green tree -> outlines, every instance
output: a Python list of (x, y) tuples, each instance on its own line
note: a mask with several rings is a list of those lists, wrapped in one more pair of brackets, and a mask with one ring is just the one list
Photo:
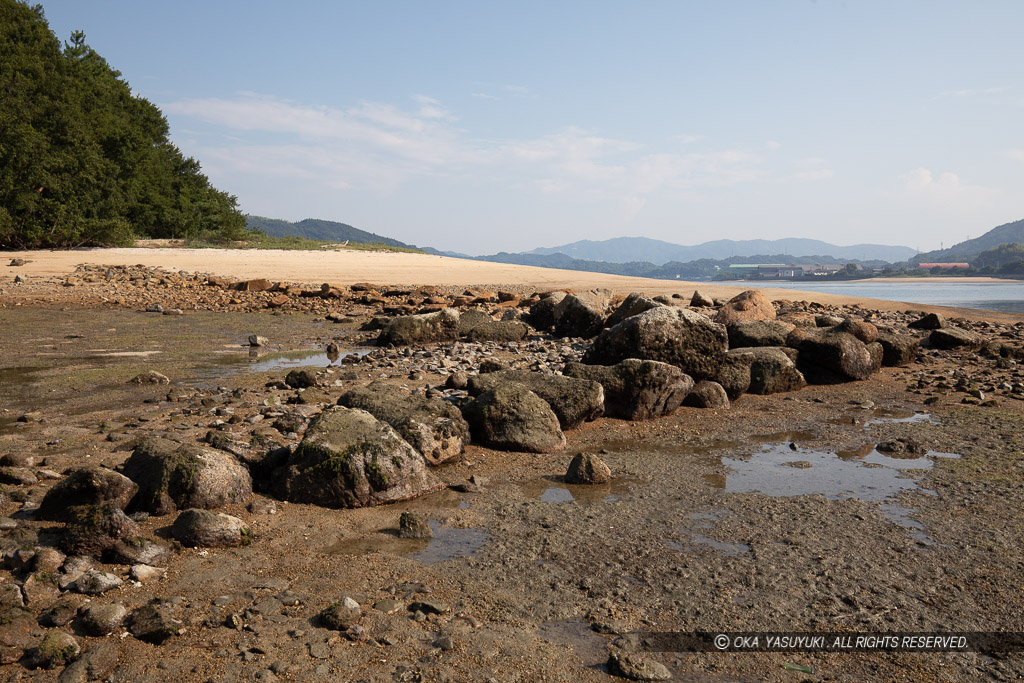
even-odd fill
[(168, 123), (156, 106), (133, 93), (120, 74), (86, 43), (84, 32), (74, 31), (63, 47), (50, 31), (41, 7), (14, 0), (0, 0), (0, 247), (39, 247), (130, 244), (135, 237), (195, 237), (237, 239), (244, 234), (245, 221), (235, 197), (213, 188), (195, 160), (184, 156), (168, 139)]

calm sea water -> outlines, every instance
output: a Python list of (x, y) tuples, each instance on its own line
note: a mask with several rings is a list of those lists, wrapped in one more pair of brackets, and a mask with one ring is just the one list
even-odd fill
[(1024, 282), (965, 282), (954, 279), (923, 282), (878, 281), (846, 282), (777, 282), (759, 281), (758, 284), (767, 287), (781, 288), (922, 304), (961, 307), (1010, 312), (1024, 313)]

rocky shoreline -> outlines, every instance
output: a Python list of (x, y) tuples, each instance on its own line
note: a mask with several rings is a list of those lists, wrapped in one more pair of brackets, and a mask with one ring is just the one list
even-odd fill
[[(765, 298), (755, 290), (722, 302), (696, 292), (651, 298), (603, 291), (538, 292), (524, 287), (477, 288), (289, 285), (262, 280), (236, 281), (153, 268), (84, 266), (62, 282), (24, 282), (3, 289), (4, 324), (17, 324), (17, 309), (83, 309), (162, 320), (161, 335), (195, 316), (252, 314), (281, 321), (293, 344), (322, 346), (328, 362), (203, 387), (142, 366), (115, 390), (125, 403), (56, 420), (44, 406), (7, 407), (0, 438), (3, 568), (0, 572), (0, 663), (10, 677), (74, 680), (310, 680), (331, 677), (355, 680), (598, 680), (611, 674), (645, 681), (677, 676), (782, 678), (779, 655), (648, 654), (629, 633), (647, 630), (1012, 630), (1022, 614), (1012, 577), (1019, 568), (1021, 444), (1017, 435), (1024, 398), (1024, 325)], [(926, 678), (955, 666), (951, 680), (1014, 677), (1024, 672), (1019, 655), (937, 654), (921, 660), (882, 653), (856, 656), (814, 655), (815, 668), (846, 678), (865, 665), (873, 677)], [(256, 358), (274, 341), (259, 326), (244, 338)], [(814, 476), (848, 470), (850, 479), (835, 491)], [(9, 357), (26, 358), (25, 334), (2, 349)]]

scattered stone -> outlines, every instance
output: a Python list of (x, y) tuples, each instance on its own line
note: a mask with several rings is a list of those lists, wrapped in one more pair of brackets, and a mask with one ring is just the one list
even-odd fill
[(567, 295), (563, 292), (554, 292), (542, 298), (536, 303), (531, 306), (527, 320), (535, 329), (542, 331), (549, 331), (553, 329), (555, 322), (555, 310), (558, 305)]
[(71, 586), (76, 592), (88, 595), (100, 595), (106, 592), (122, 585), (122, 581), (117, 575), (96, 570), (90, 570), (85, 572), (74, 581)]
[(415, 601), (408, 606), (408, 611), (413, 612), (420, 612), (426, 615), (434, 614), (439, 615), (447, 613), (450, 609), (445, 605), (439, 602), (425, 601)]
[(138, 374), (127, 383), (142, 384), (169, 384), (170, 380), (167, 376), (155, 371), (150, 371)]
[(111, 504), (105, 505), (86, 505), (70, 508), (66, 514), (67, 523), (61, 542), (61, 547), (67, 554), (100, 557), (119, 539), (129, 537), (138, 536), (141, 532), (137, 524), (125, 515), (121, 509)]
[(252, 540), (251, 532), (241, 519), (225, 514), (202, 509), (193, 509), (182, 511), (175, 520), (172, 529), (172, 536), (184, 545), (191, 547), (235, 547), (249, 544)]
[(690, 306), (695, 307), (713, 307), (715, 304), (714, 299), (695, 289), (690, 301)]
[(377, 340), (378, 346), (385, 346), (389, 344), (402, 345), (418, 344), (457, 339), (459, 335), (459, 313), (456, 309), (447, 308), (436, 312), (402, 317), (392, 320), (382, 331)]
[(391, 599), (386, 599), (377, 602), (372, 606), (376, 610), (388, 614), (396, 613), (404, 607), (403, 603), (397, 600)]
[(610, 327), (615, 325), (629, 317), (639, 314), (647, 310), (661, 306), (665, 304), (645, 296), (643, 294), (634, 292), (628, 295), (615, 311), (610, 315), (604, 325)]
[(252, 334), (248, 336), (247, 340), (249, 347), (265, 347), (269, 345), (269, 340), (265, 337), (256, 334)]
[(561, 451), (567, 442), (559, 424), (558, 418), (546, 402), (521, 384), (511, 383), (501, 385), (482, 393), (461, 407), (463, 414), (469, 424), (474, 440), (490, 447), (503, 450), (548, 453)]
[(798, 370), (794, 361), (790, 354), (795, 355), (792, 349), (765, 346), (745, 349), (751, 355), (749, 393), (756, 394), (770, 394), (794, 391), (804, 387), (807, 383), (802, 373)]
[(313, 387), (317, 385), (317, 376), (314, 370), (307, 368), (297, 368), (288, 372), (285, 378), (285, 384), (290, 387), (295, 389)]
[(169, 607), (159, 604), (150, 604), (137, 609), (132, 616), (130, 631), (132, 635), (140, 640), (156, 644), (161, 644), (171, 637), (180, 634), (183, 629), (182, 622), (175, 618)]
[(609, 673), (636, 681), (653, 681), (670, 680), (672, 675), (666, 667), (658, 662), (640, 655), (614, 652), (609, 655), (608, 665)]
[(62, 671), (58, 679), (59, 683), (85, 683), (89, 681), (104, 680), (116, 664), (118, 657), (118, 647), (112, 642), (101, 642), (90, 647), (74, 662)]
[(144, 564), (135, 564), (130, 569), (130, 578), (141, 583), (147, 583), (156, 580), (162, 579), (166, 574), (167, 568), (156, 567)]
[(611, 469), (598, 456), (591, 453), (578, 453), (571, 461), (565, 475), (565, 482), (571, 484), (602, 484), (608, 482), (611, 478)]
[(693, 390), (688, 394), (683, 403), (687, 406), (707, 409), (724, 408), (728, 408), (730, 404), (728, 396), (724, 389), (719, 383), (706, 380), (697, 383)]
[(531, 328), (525, 323), (517, 321), (488, 321), (472, 328), (466, 337), (472, 342), (508, 342), (521, 341), (531, 333)]
[(602, 289), (598, 289), (583, 293), (566, 295), (556, 306), (553, 312), (554, 318), (554, 329), (556, 336), (590, 338), (598, 334), (604, 326), (605, 320), (604, 310), (611, 300), (611, 291)]
[(51, 669), (69, 664), (79, 657), (81, 651), (81, 647), (75, 638), (69, 634), (59, 631), (50, 631), (43, 638), (39, 645), (29, 653), (29, 661), (33, 668)]
[(948, 324), (944, 317), (937, 313), (929, 313), (924, 315), (920, 318), (912, 322), (908, 323), (908, 327), (913, 329), (930, 330), (934, 330), (946, 328)]
[(399, 520), (399, 530), (398, 535), (400, 538), (413, 539), (430, 539), (433, 535), (430, 526), (426, 517), (408, 511), (401, 514)]
[(879, 333), (877, 341), (883, 347), (883, 354), (882, 365), (887, 366), (905, 366), (916, 360), (920, 350), (919, 340), (915, 337), (910, 335), (899, 335), (887, 333)]
[(785, 346), (787, 335), (796, 327), (791, 323), (779, 320), (751, 320), (737, 322), (727, 326), (729, 348)]
[(319, 613), (319, 620), (326, 628), (337, 630), (346, 630), (357, 624), (362, 615), (361, 609), (358, 603), (350, 597), (345, 597), (340, 601), (331, 604)]
[(787, 337), (787, 346), (799, 350), (797, 365), (809, 383), (822, 384), (866, 379), (871, 375), (874, 365), (871, 354), (863, 343), (851, 334), (840, 332), (833, 333), (797, 328)]
[(123, 605), (115, 603), (95, 604), (89, 606), (82, 612), (81, 619), (82, 628), (90, 635), (97, 636), (104, 636), (115, 632), (121, 627), (128, 615), (128, 611)]
[(104, 559), (109, 562), (119, 564), (131, 565), (135, 564), (148, 565), (168, 560), (174, 551), (171, 547), (160, 541), (139, 536), (121, 538), (111, 545), (104, 554)]
[(26, 467), (0, 466), (0, 483), (18, 486), (30, 486), (38, 483), (39, 479), (34, 471)]
[(379, 421), (366, 411), (334, 406), (326, 409), (311, 423), (302, 440), (283, 465), (275, 470), (272, 476), (272, 489), (279, 498), (296, 502), (312, 503), (328, 507), (361, 507), (405, 500), (444, 487), (428, 472), (424, 458), (386, 423)]
[(85, 467), (75, 471), (48, 491), (44, 497), (37, 512), (38, 519), (53, 521), (67, 521), (69, 509), (75, 506), (86, 505), (112, 505), (123, 510), (138, 490), (138, 485), (120, 473), (102, 467)]
[(945, 327), (947, 328), (934, 329), (928, 337), (930, 343), (932, 347), (945, 350), (954, 349), (968, 350), (980, 348), (984, 340), (980, 334), (960, 328), (954, 327)]

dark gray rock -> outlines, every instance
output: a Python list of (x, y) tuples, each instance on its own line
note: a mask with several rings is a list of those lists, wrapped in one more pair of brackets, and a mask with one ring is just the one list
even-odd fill
[(872, 373), (874, 366), (871, 354), (867, 348), (859, 339), (848, 333), (811, 330), (796, 328), (787, 339), (787, 346), (797, 349), (799, 353), (797, 366), (810, 384), (824, 384), (867, 379)]
[(149, 604), (138, 609), (132, 614), (130, 633), (140, 640), (156, 644), (161, 644), (173, 636), (180, 634), (184, 628), (181, 620), (177, 619), (169, 607), (161, 604)]
[(725, 390), (730, 400), (735, 400), (748, 391), (751, 380), (750, 368), (754, 358), (750, 348), (729, 349), (726, 357), (721, 366), (715, 379)]
[(475, 376), (469, 379), (468, 388), (470, 395), (478, 396), (499, 386), (511, 383), (520, 384), (547, 402), (557, 417), (562, 429), (570, 429), (601, 416), (604, 410), (604, 392), (601, 384), (592, 380), (521, 370), (502, 370), (496, 372)]
[(286, 385), (292, 388), (307, 388), (316, 386), (317, 382), (317, 376), (314, 370), (307, 368), (296, 368), (288, 372), (284, 380)]
[(964, 350), (974, 350), (980, 348), (984, 340), (980, 334), (957, 327), (947, 327), (933, 330), (928, 338), (932, 347), (945, 350), (957, 349)]
[(319, 613), (319, 621), (325, 628), (336, 630), (346, 630), (356, 625), (363, 614), (358, 603), (350, 597), (346, 597), (341, 600), (330, 605)]
[(456, 329), (457, 335), (461, 337), (469, 335), (475, 328), (495, 322), (485, 310), (477, 308), (470, 308), (460, 312), (458, 324)]
[(252, 535), (250, 530), (241, 519), (230, 515), (201, 509), (189, 509), (180, 513), (175, 520), (171, 532), (173, 537), (184, 545), (190, 547), (235, 547), (249, 544), (252, 540)]
[(655, 681), (670, 680), (673, 676), (664, 665), (652, 659), (636, 654), (613, 652), (609, 655), (608, 666), (609, 672), (613, 675), (636, 681)]
[(511, 383), (498, 386), (482, 393), (462, 406), (463, 414), (469, 424), (474, 440), (484, 445), (501, 450), (547, 453), (560, 451), (565, 447), (566, 441), (557, 417), (549, 404), (521, 384)]
[(879, 333), (877, 342), (883, 347), (883, 366), (902, 366), (907, 365), (915, 361), (920, 351), (920, 343), (916, 337), (909, 335), (900, 335), (888, 333)]
[(123, 605), (116, 603), (109, 603), (105, 604), (92, 604), (85, 608), (81, 615), (81, 624), (84, 631), (93, 636), (104, 636), (115, 632), (121, 627), (128, 615), (128, 611)]
[(753, 357), (750, 366), (750, 384), (747, 392), (754, 394), (770, 394), (786, 392), (800, 389), (806, 385), (806, 381), (788, 352), (793, 350), (777, 347), (758, 347), (746, 349)]
[(684, 405), (694, 407), (707, 409), (720, 408), (728, 408), (730, 404), (727, 394), (722, 386), (717, 382), (706, 380), (702, 380), (696, 384), (693, 390), (687, 396), (684, 400)]
[(428, 471), (425, 459), (386, 423), (378, 420), (366, 411), (335, 406), (326, 409), (311, 423), (299, 445), (273, 474), (271, 487), (277, 497), (295, 502), (311, 503), (333, 508), (370, 506), (406, 500), (444, 487)]
[(778, 320), (753, 320), (749, 321), (742, 321), (731, 324), (727, 327), (729, 348), (785, 346), (787, 335), (795, 328), (793, 324)]
[(611, 469), (597, 455), (590, 453), (579, 453), (573, 458), (568, 467), (565, 477), (565, 482), (571, 484), (585, 484), (589, 485), (607, 483), (611, 478)]
[(626, 298), (607, 319), (605, 323), (605, 327), (611, 327), (621, 322), (627, 318), (641, 313), (647, 310), (661, 306), (666, 304), (644, 296), (643, 294), (634, 292), (628, 295)]
[(604, 413), (609, 416), (629, 420), (642, 420), (668, 415), (680, 406), (693, 387), (693, 380), (676, 366), (652, 360), (626, 359), (613, 366), (591, 365), (580, 363), (567, 363), (563, 371), (566, 376), (598, 382), (604, 390)]
[(385, 346), (389, 344), (402, 345), (418, 344), (457, 339), (459, 335), (459, 323), (460, 315), (458, 310), (447, 308), (437, 312), (396, 318), (386, 325), (377, 339), (378, 345)]
[(425, 458), (428, 464), (435, 465), (458, 460), (470, 438), (469, 428), (459, 410), (448, 401), (411, 395), (399, 387), (382, 382), (374, 382), (367, 386), (348, 391), (338, 399), (338, 405), (365, 410), (379, 420), (387, 423)]
[(413, 539), (430, 539), (433, 534), (427, 519), (423, 516), (409, 511), (401, 513), (399, 520), (399, 530), (398, 535), (400, 538)]
[(106, 592), (122, 585), (123, 581), (117, 576), (111, 573), (104, 572), (97, 570), (89, 570), (80, 575), (70, 586), (76, 592), (88, 595), (100, 595)]
[(140, 529), (136, 523), (126, 516), (121, 509), (112, 504), (106, 505), (87, 505), (70, 508), (66, 514), (67, 523), (60, 545), (63, 550), (71, 555), (82, 555), (100, 557), (120, 539), (140, 535)]
[(69, 664), (78, 658), (81, 652), (81, 647), (75, 638), (69, 634), (59, 631), (49, 631), (37, 647), (30, 651), (28, 658), (31, 668), (38, 668), (51, 669)]
[(564, 292), (554, 292), (534, 303), (530, 308), (526, 321), (536, 329), (542, 331), (549, 331), (553, 329), (555, 321), (554, 313), (557, 306), (566, 295)]
[(728, 343), (725, 327), (712, 322), (707, 317), (684, 308), (658, 307), (629, 318), (618, 324), (601, 332), (583, 358), (583, 362), (588, 364), (613, 365), (629, 358), (660, 361), (675, 365), (696, 380), (716, 376), (726, 354)]
[(169, 514), (179, 509), (192, 508), (212, 509), (226, 504), (246, 502), (252, 496), (252, 479), (247, 469), (228, 453), (191, 444), (183, 444), (160, 438), (148, 437), (139, 444), (123, 467), (123, 473), (140, 486), (129, 507), (134, 510), (141, 510), (157, 515)]
[(85, 467), (75, 471), (48, 491), (44, 497), (37, 512), (37, 518), (52, 521), (67, 521), (69, 508), (82, 505), (101, 505), (111, 504), (123, 510), (138, 490), (138, 485), (123, 475), (110, 469), (95, 467)]
[(74, 662), (63, 670), (58, 678), (59, 683), (83, 683), (104, 679), (116, 665), (119, 653), (117, 645), (111, 642), (100, 642), (90, 647)]
[(467, 336), (470, 342), (499, 342), (520, 341), (530, 334), (531, 329), (526, 323), (515, 321), (488, 321), (472, 328)]
[(568, 295), (557, 304), (554, 311), (554, 331), (556, 336), (590, 338), (599, 333), (604, 326), (605, 320), (605, 310), (611, 299), (611, 293), (606, 290), (593, 290), (593, 291)]
[(948, 323), (943, 316), (937, 313), (929, 313), (924, 315), (920, 318), (908, 324), (908, 327), (913, 329), (932, 330), (941, 329), (947, 327)]

